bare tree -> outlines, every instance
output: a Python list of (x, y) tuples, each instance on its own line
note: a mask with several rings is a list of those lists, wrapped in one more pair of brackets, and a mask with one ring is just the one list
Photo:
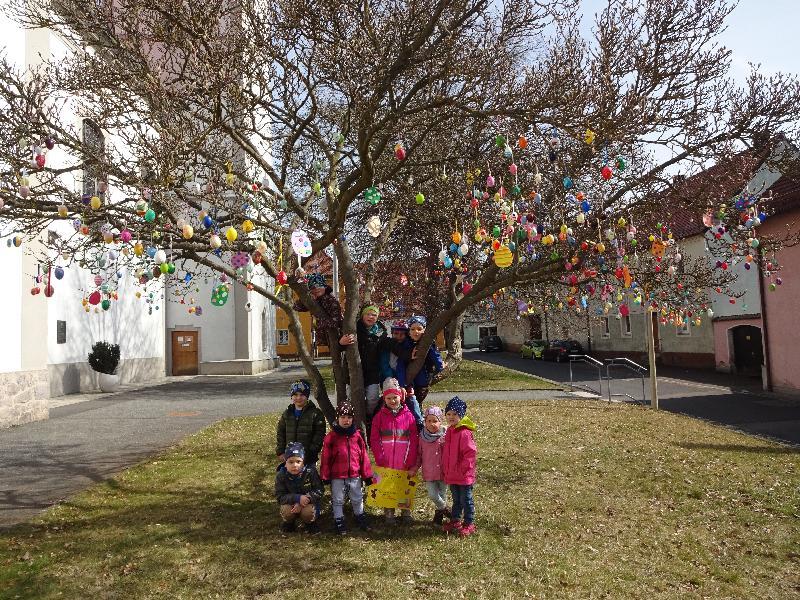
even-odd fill
[[(684, 265), (680, 273), (654, 271), (647, 256), (675, 262), (663, 192), (676, 165), (686, 172), (737, 153), (767, 132), (793, 138), (799, 85), (793, 77), (752, 75), (741, 90), (727, 78), (731, 55), (715, 41), (732, 6), (723, 0), (632, 3), (613, 0), (595, 18), (592, 39), (581, 38), (577, 1), (430, 0), (418, 3), (258, 0), (231, 2), (200, 0), (189, 5), (136, 0), (100, 4), (77, 0), (31, 3), (18, 0), (12, 12), (26, 26), (51, 28), (68, 42), (69, 56), (22, 73), (3, 61), (0, 71), (0, 155), (6, 228), (31, 237), (59, 218), (75, 219), (76, 232), (51, 249), (91, 266), (115, 246), (144, 283), (176, 264), (198, 265), (242, 283), (285, 311), (316, 395), (329, 420), (334, 413), (319, 372), (307, 351), (289, 289), (318, 317), (322, 310), (309, 294), (289, 238), (307, 233), (312, 255), (330, 249), (336, 253), (346, 289), (343, 332), (329, 331), (329, 347), (339, 356), (339, 333), (355, 333), (360, 301), (371, 299), (380, 262), (402, 261), (427, 264), (429, 293), (441, 295), (420, 345), (424, 348), (447, 327), (452, 371), (460, 359), (460, 323), (466, 309), (502, 289), (519, 284), (566, 286), (572, 293), (618, 281), (616, 261), (628, 262), (638, 287), (664, 305), (691, 301), (675, 291), (678, 276), (689, 290), (719, 279), (719, 272), (704, 264)], [(346, 346), (347, 369), (359, 420), (365, 411), (360, 361), (356, 347)], [(715, 224), (742, 241), (752, 232), (731, 226), (742, 211), (716, 211)], [(103, 147), (86, 142), (74, 115), (111, 134)], [(85, 194), (69, 181), (75, 172), (94, 177), (103, 193)], [(55, 142), (67, 155), (62, 164), (48, 165), (45, 151)], [(707, 198), (692, 197), (690, 205), (715, 206), (721, 198), (708, 189)], [(287, 285), (258, 284), (257, 271)], [(747, 245), (727, 242), (726, 251), (743, 254)], [(340, 395), (345, 376), (341, 366), (335, 372)], [(411, 367), (411, 376), (422, 366), (423, 351)], [(665, 253), (644, 253), (658, 241)], [(168, 267), (153, 271), (156, 255)]]

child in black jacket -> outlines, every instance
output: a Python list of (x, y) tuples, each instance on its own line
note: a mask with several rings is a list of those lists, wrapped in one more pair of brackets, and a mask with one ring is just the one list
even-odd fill
[(324, 492), (321, 480), (315, 468), (310, 468), (304, 465), (304, 450), (302, 444), (295, 442), (288, 445), (284, 453), (286, 459), (284, 465), (276, 472), (275, 487), (275, 495), (280, 508), (280, 513), (282, 520), (281, 529), (285, 534), (296, 530), (298, 520), (304, 523), (306, 531), (311, 534), (319, 534), (320, 530), (316, 522), (320, 512), (320, 502)]

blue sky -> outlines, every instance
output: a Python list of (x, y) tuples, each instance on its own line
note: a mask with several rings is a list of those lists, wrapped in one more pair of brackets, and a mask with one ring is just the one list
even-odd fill
[[(732, 76), (741, 80), (749, 71), (748, 62), (761, 63), (761, 71), (768, 74), (779, 71), (800, 74), (800, 3), (796, 0), (740, 0), (739, 4), (727, 20), (728, 28), (721, 37), (722, 44), (732, 50)], [(605, 0), (584, 0), (584, 26), (590, 26), (593, 21), (593, 15), (605, 6)]]

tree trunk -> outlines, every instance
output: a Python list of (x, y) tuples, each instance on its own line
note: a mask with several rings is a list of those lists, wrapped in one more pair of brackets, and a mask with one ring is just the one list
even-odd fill
[(449, 323), (445, 331), (447, 356), (444, 362), (444, 367), (442, 371), (434, 376), (431, 381), (431, 385), (445, 379), (453, 374), (457, 369), (463, 360), (462, 341), (462, 325), (465, 317), (465, 313), (460, 313), (454, 320)]

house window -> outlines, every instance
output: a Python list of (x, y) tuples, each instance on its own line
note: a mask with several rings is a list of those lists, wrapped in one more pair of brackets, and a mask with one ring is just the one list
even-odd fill
[(480, 326), (479, 329), (479, 337), (482, 338), (490, 336), (497, 336), (497, 326)]
[(56, 320), (56, 344), (65, 344), (67, 340), (65, 339), (67, 338), (66, 321), (60, 320)]
[(83, 143), (85, 147), (84, 151), (87, 157), (83, 167), (83, 193), (92, 196), (97, 195), (101, 197), (104, 195), (98, 191), (97, 186), (99, 180), (101, 176), (101, 171), (97, 163), (102, 160), (105, 149), (105, 137), (101, 129), (95, 122), (90, 119), (84, 119), (82, 125)]
[(621, 328), (623, 337), (632, 337), (631, 320), (630, 315), (628, 315), (621, 318)]
[(609, 318), (605, 316), (602, 320), (602, 337), (605, 338), (610, 338)]
[(267, 309), (263, 308), (261, 315), (261, 330), (262, 348), (262, 352), (266, 352), (268, 349), (268, 342), (269, 332), (267, 318)]
[(680, 326), (676, 327), (676, 336), (690, 336), (691, 334), (689, 320), (685, 319)]
[(281, 346), (289, 345), (289, 331), (285, 329), (281, 330), (277, 330), (277, 344)]

